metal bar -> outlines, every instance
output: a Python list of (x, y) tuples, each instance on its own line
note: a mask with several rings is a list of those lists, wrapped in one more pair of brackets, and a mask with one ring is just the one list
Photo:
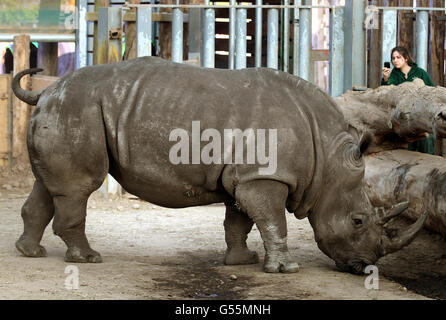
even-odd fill
[[(30, 41), (41, 42), (76, 42), (76, 34), (29, 34), (30, 38)], [(4, 33), (0, 34), (0, 42), (11, 42), (13, 41), (15, 36), (20, 34), (21, 33), (14, 34), (16, 33)]]
[(299, 22), (299, 77), (300, 77), (308, 81), (310, 80), (310, 63), (311, 41), (311, 22), (310, 18), (311, 14), (311, 9), (307, 8), (301, 8), (299, 13), (300, 17)]
[[(256, 10), (255, 19), (255, 66), (257, 67), (261, 67), (262, 65), (262, 13), (262, 9), (261, 7), (254, 9)], [(262, 0), (256, 0), (256, 5), (262, 5)]]
[(189, 27), (188, 40), (188, 61), (195, 61), (198, 65), (200, 58), (200, 38), (201, 40), (200, 33), (200, 9), (189, 9), (189, 17), (190, 19), (188, 27)]
[(210, 5), (208, 0), (203, 5), (197, 4), (192, 5), (176, 4), (126, 4), (122, 7), (141, 7), (148, 6), (146, 7), (167, 8), (204, 8), (202, 9), (210, 8), (214, 8), (212, 9), (219, 8), (234, 8), (239, 9), (237, 8), (252, 9), (256, 8), (271, 9), (276, 9), (287, 8), (291, 9), (295, 8), (304, 9), (328, 9), (341, 8), (345, 6), (327, 5), (267, 5), (250, 5), (246, 4), (232, 5)]
[(419, 11), (445, 11), (445, 8), (441, 8), (437, 7), (438, 8), (424, 7), (390, 7), (376, 6), (375, 8), (379, 10), (393, 10), (410, 11), (414, 11), (412, 12)]
[[(230, 69), (234, 69), (235, 63), (234, 58), (235, 60), (235, 53), (236, 23), (236, 9), (234, 8), (230, 8), (229, 11), (229, 39), (228, 54), (229, 52), (228, 59), (228, 68)], [(235, 5), (237, 1), (233, 0), (229, 0), (231, 5)]]
[(246, 52), (247, 50), (246, 45), (247, 25), (246, 23), (247, 13), (246, 9), (237, 9), (236, 32), (236, 54), (235, 69), (241, 69), (246, 68)]
[(416, 25), (417, 31), (416, 42), (417, 46), (416, 57), (416, 61), (419, 67), (427, 71), (427, 63), (428, 43), (428, 39), (429, 19), (427, 11), (418, 11), (417, 14)]
[(397, 28), (397, 10), (387, 10), (383, 11), (382, 22), (383, 20), (382, 27), (382, 46), (381, 61), (380, 65), (383, 66), (384, 61), (390, 61), (390, 54), (392, 49), (396, 46)]
[[(152, 18), (152, 40), (154, 44), (154, 55), (157, 55), (160, 49), (159, 38), (159, 28), (160, 22), (156, 21), (153, 20), (153, 16)], [(154, 7), (152, 11), (154, 13), (158, 14), (160, 10), (160, 8)], [(156, 0), (150, 0), (151, 4), (155, 4)]]
[[(172, 15), (171, 13), (161, 12), (163, 13), (158, 13), (154, 12), (152, 15), (152, 21), (163, 22), (171, 22), (172, 20)], [(126, 12), (123, 16), (123, 21), (126, 22), (136, 22), (136, 14), (133, 12)], [(97, 12), (88, 12), (86, 18), (87, 21), (92, 22), (97, 22), (98, 20)], [(183, 14), (183, 22), (186, 23), (190, 20), (188, 14)], [(136, 7), (139, 8), (152, 8), (156, 9), (156, 7), (151, 7), (143, 6), (141, 7)], [(130, 8), (124, 7), (125, 9), (129, 9)]]
[(175, 62), (182, 63), (183, 59), (183, 12), (178, 8), (173, 9), (172, 24), (172, 61)]
[(366, 31), (363, 23), (365, 19), (365, 1), (350, 0), (346, 0), (345, 3), (344, 19), (345, 23), (345, 40), (344, 55), (345, 59), (344, 66), (344, 91), (350, 90), (355, 86), (362, 87), (366, 87), (366, 69), (367, 65), (366, 56)]
[[(93, 52), (94, 44), (95, 37), (94, 36), (95, 25), (97, 25), (97, 23), (87, 23), (87, 64), (88, 66), (93, 65), (94, 56)], [(87, 8), (87, 16), (89, 11), (94, 10), (94, 6), (89, 4)]]
[(267, 33), (268, 31), (267, 38), (267, 67), (269, 68), (278, 69), (278, 44), (279, 46), (278, 39), (278, 30), (279, 24), (278, 19), (279, 21), (278, 15), (279, 17), (278, 9), (268, 9), (268, 26)]
[(136, 24), (137, 34), (136, 39), (137, 53), (137, 57), (148, 56), (152, 56), (152, 8), (148, 8), (138, 7), (136, 11), (136, 17), (137, 15)]
[(338, 8), (330, 11), (330, 50), (329, 73), (329, 92), (332, 97), (336, 97), (344, 93), (344, 31), (343, 27), (344, 23), (344, 9)]
[(294, 2), (296, 6), (293, 11), (293, 36), (294, 34), (293, 41), (293, 67), (292, 74), (297, 76), (298, 75), (299, 65), (299, 14), (299, 8), (296, 7), (301, 4), (301, 0), (294, 0)]
[[(283, 20), (282, 27), (283, 31), (282, 44), (282, 69), (284, 72), (288, 72), (289, 66), (289, 23), (290, 19), (289, 14), (289, 8), (284, 8), (283, 11)], [(288, 6), (290, 2), (289, 0), (283, 0), (284, 5)]]
[(122, 7), (103, 7), (98, 9), (98, 59), (97, 63), (100, 64), (122, 61)]
[(75, 55), (76, 53), (75, 68), (78, 69), (87, 66), (88, 34), (86, 17), (87, 11), (87, 0), (76, 0), (76, 6), (77, 14), (75, 18), (76, 20), (76, 46)]
[[(204, 12), (203, 35), (203, 49), (202, 66), (209, 68), (214, 68), (215, 64), (215, 11), (212, 7), (211, 9), (205, 9)], [(208, 4), (210, 0), (206, 0), (206, 4)]]

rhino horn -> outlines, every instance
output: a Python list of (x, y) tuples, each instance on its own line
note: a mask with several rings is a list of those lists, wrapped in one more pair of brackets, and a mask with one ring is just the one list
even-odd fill
[(392, 208), (382, 217), (378, 220), (378, 224), (381, 225), (383, 225), (390, 221), (393, 218), (399, 215), (400, 214), (409, 207), (409, 202), (402, 202), (396, 205)]
[(410, 226), (404, 230), (398, 231), (396, 236), (392, 237), (386, 236), (388, 235), (383, 235), (381, 252), (383, 256), (401, 249), (405, 246), (409, 245), (418, 233), (422, 228), (427, 218), (427, 212), (424, 212), (418, 219), (417, 221)]

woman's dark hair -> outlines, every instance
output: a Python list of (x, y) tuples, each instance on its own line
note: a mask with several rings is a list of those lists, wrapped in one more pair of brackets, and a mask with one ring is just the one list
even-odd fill
[(408, 65), (412, 66), (415, 62), (414, 60), (407, 49), (405, 47), (401, 46), (397, 46), (392, 49), (390, 58), (392, 62), (392, 57), (394, 52), (396, 51), (407, 60)]

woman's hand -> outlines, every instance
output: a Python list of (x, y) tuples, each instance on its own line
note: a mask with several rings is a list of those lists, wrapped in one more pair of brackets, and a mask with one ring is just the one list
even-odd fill
[(385, 81), (387, 81), (390, 75), (391, 71), (391, 69), (389, 68), (383, 68), (382, 71), (383, 73), (383, 77)]

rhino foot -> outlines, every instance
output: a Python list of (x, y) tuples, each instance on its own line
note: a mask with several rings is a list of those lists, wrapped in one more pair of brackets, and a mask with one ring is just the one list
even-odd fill
[(265, 259), (264, 271), (270, 273), (279, 273), (277, 272), (286, 273), (295, 273), (299, 271), (299, 267), (298, 263), (294, 261), (288, 253), (278, 255), (271, 257), (268, 253)]
[(86, 263), (101, 263), (102, 261), (101, 255), (97, 252), (91, 249), (80, 249), (76, 247), (72, 247), (67, 250), (65, 257), (65, 262)]
[(258, 254), (254, 251), (249, 250), (246, 248), (242, 249), (235, 249), (227, 250), (224, 262), (227, 265), (254, 264), (255, 264), (259, 262)]
[(19, 239), (16, 243), (16, 247), (24, 256), (31, 257), (46, 257), (47, 253), (46, 254), (46, 249), (42, 246), (40, 245), (27, 240), (27, 239), (22, 236)]

